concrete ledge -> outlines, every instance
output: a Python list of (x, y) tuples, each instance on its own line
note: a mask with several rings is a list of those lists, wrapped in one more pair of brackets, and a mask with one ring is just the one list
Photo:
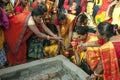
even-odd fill
[[(3, 69), (0, 70), (0, 78), (2, 78), (2, 80), (30, 80), (29, 78), (25, 78), (25, 77), (34, 76), (37, 74), (43, 75), (44, 74), (50, 73), (57, 72), (63, 69), (64, 68), (66, 68), (64, 69), (72, 74), (73, 73), (74, 73), (73, 75), (74, 77), (78, 77), (79, 79), (76, 80), (86, 80), (86, 78), (88, 75), (81, 69), (72, 63), (65, 57), (61, 55), (59, 56), (55, 56), (57, 57), (51, 58), (43, 59), (30, 62), (25, 64), (19, 65), (16, 66)], [(20, 78), (16, 77), (18, 76), (22, 76)], [(15, 78), (15, 79), (13, 78), (14, 76)], [(56, 80), (58, 80), (57, 78)]]

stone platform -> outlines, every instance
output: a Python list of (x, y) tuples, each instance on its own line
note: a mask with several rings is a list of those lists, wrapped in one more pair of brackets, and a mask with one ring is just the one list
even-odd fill
[(86, 78), (88, 75), (82, 70), (78, 67), (72, 63), (66, 58), (64, 56), (60, 55), (61, 56), (57, 56), (53, 58), (43, 59), (30, 62), (25, 64), (19, 65), (16, 66), (3, 69), (0, 70), (0, 80), (86, 80)]

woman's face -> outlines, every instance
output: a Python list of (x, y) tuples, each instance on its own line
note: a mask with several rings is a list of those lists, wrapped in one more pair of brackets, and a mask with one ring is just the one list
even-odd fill
[(58, 22), (62, 25), (66, 24), (67, 20), (65, 19)]
[(35, 22), (39, 24), (41, 22), (41, 18), (43, 17), (39, 16), (34, 16), (34, 18)]

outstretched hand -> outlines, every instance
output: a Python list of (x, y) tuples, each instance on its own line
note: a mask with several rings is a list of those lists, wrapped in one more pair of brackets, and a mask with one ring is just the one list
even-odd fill
[(86, 44), (85, 44), (82, 42), (80, 42), (77, 47), (78, 48), (76, 49), (81, 48), (79, 49), (83, 51), (86, 50)]

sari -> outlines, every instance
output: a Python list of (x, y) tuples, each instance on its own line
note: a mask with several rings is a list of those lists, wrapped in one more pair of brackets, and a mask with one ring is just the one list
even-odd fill
[[(59, 46), (58, 41), (54, 40), (46, 40), (46, 42), (44, 42), (48, 44), (44, 44), (46, 45), (44, 47), (44, 53), (50, 57), (56, 56), (57, 54), (58, 51), (59, 53), (58, 48)], [(47, 24), (47, 26), (53, 33), (57, 35), (58, 33), (56, 26), (53, 24), (49, 24), (51, 23)]]
[(7, 60), (5, 51), (4, 50), (4, 46), (3, 48), (4, 44), (4, 40), (5, 42), (4, 37), (4, 33), (2, 29), (0, 27), (0, 67), (3, 66), (4, 66), (4, 65)]
[(109, 5), (112, 3), (108, 1), (110, 0), (103, 0), (102, 3), (102, 4), (95, 17), (95, 21), (97, 25), (101, 22), (111, 19), (109, 17), (105, 19), (105, 15)]
[[(116, 51), (119, 50), (120, 52), (119, 46), (117, 46), (119, 47), (115, 46), (115, 42), (107, 42), (107, 43), (100, 47), (100, 53), (102, 61), (104, 72), (103, 76), (104, 74), (104, 80), (120, 80), (120, 75), (118, 63), (118, 58), (117, 54), (118, 54), (120, 53)], [(118, 45), (120, 45), (119, 41), (117, 44)]]
[(66, 44), (67, 46), (68, 41), (69, 29), (72, 24), (74, 19), (75, 19), (75, 15), (69, 14), (67, 14), (67, 20), (66, 24), (62, 25), (60, 25), (60, 29), (61, 35), (63, 38), (65, 46)]
[[(87, 47), (87, 50), (85, 51), (81, 51), (80, 49), (76, 49), (79, 55), (80, 61), (81, 64), (82, 60), (86, 60), (86, 61), (90, 67), (92, 71), (94, 69), (98, 63), (100, 59), (100, 54), (96, 51), (98, 51), (98, 48), (96, 47)], [(94, 41), (98, 40), (97, 36), (95, 34), (89, 33), (88, 37), (86, 41), (83, 41), (83, 43)], [(76, 63), (75, 56), (72, 56), (72, 60), (75, 64)], [(76, 46), (77, 46), (77, 45), (76, 44)]]
[(32, 33), (27, 27), (27, 23), (31, 15), (31, 14), (27, 12), (25, 13), (18, 14), (9, 18), (10, 24), (10, 28), (7, 30), (5, 30), (5, 36), (6, 42), (8, 46), (9, 49), (6, 51), (9, 64), (13, 65), (18, 64), (22, 64), (26, 62), (26, 41)]
[(0, 23), (2, 23), (2, 25), (0, 25), (0, 66), (3, 66), (7, 60), (5, 51), (4, 50), (4, 44), (5, 40), (4, 37), (4, 33), (3, 29), (8, 29), (9, 27), (9, 21), (5, 12), (1, 7), (0, 9)]
[[(28, 49), (28, 53), (26, 54), (28, 54), (28, 58), (37, 59), (39, 59), (43, 58), (43, 51), (44, 47), (45, 39), (39, 37), (34, 34), (33, 34), (28, 41), (28, 47), (29, 45)], [(37, 25), (38, 28), (40, 32), (43, 32), (42, 27), (39, 25)], [(46, 43), (47, 45), (47, 42)]]

